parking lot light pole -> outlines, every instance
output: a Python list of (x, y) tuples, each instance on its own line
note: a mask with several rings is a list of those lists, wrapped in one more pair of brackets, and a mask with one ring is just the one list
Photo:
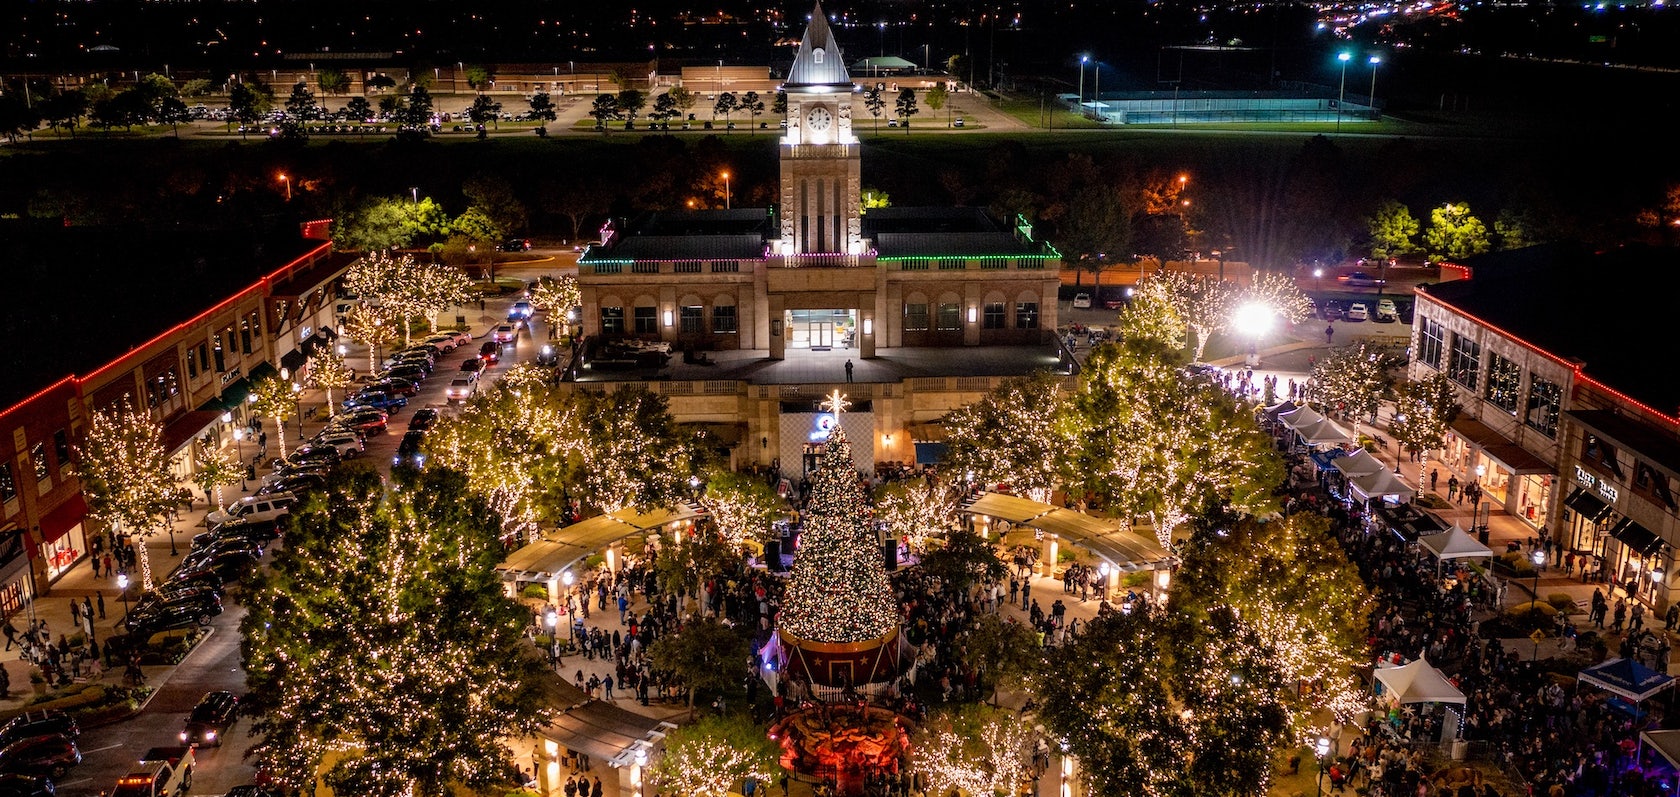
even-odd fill
[(1345, 96), (1345, 80), (1347, 63), (1351, 60), (1351, 55), (1346, 52), (1341, 52), (1337, 57), (1341, 65), (1341, 75), (1336, 118), (1336, 130), (1339, 134), (1343, 111), (1343, 107)]

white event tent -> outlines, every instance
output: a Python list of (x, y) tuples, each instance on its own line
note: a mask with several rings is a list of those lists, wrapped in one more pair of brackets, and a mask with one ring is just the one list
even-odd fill
[(1402, 704), (1423, 703), (1449, 703), (1462, 705), (1467, 702), (1465, 695), (1438, 670), (1421, 658), (1405, 665), (1392, 667), (1379, 667), (1374, 674), (1378, 682)]

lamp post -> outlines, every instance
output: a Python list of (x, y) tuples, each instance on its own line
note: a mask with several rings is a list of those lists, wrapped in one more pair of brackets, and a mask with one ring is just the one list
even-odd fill
[[(569, 600), (571, 588), (575, 580), (574, 574), (568, 569), (562, 573), (561, 580), (564, 587), (562, 594), (566, 595)], [(575, 635), (576, 623), (570, 624), (571, 628), (571, 633)]]
[(558, 622), (558, 613), (554, 606), (551, 605), (545, 614), (545, 622), (548, 629), (551, 642), (549, 652), (551, 664), (558, 662), (558, 641), (555, 636)]
[(418, 198), (417, 194), (418, 188), (416, 187), (410, 187), (411, 195), (411, 199), (414, 205), (418, 203)]
[(236, 442), (238, 452), (241, 478), (241, 489), (243, 493), (249, 490), (248, 483), (245, 476), (246, 470), (246, 462), (243, 456), (243, 440), (245, 436), (245, 430), (241, 428), (235, 428), (233, 431), (233, 436)]
[(286, 198), (288, 202), (292, 200), (292, 190), (289, 175), (280, 172), (276, 177), (285, 184), (286, 190)]
[(930, 44), (924, 43), (923, 47), (924, 51), (924, 73), (931, 71), (930, 50)]
[[(1530, 611), (1537, 609), (1539, 604), (1538, 587), (1538, 581), (1541, 567), (1545, 565), (1546, 557), (1544, 550), (1536, 549), (1531, 554), (1531, 558), (1534, 565), (1534, 580), (1533, 593), (1534, 601)], [(1534, 646), (1534, 660), (1538, 660), (1538, 645), (1540, 636), (1538, 632), (1533, 636)]]
[(1322, 286), (1321, 282), (1323, 273), (1323, 269), (1319, 267), (1314, 269), (1313, 274), (1315, 281), (1315, 292), (1321, 292)]
[(1331, 740), (1327, 737), (1321, 736), (1316, 740), (1315, 751), (1318, 765), (1317, 794), (1322, 797), (1323, 793), (1322, 785), (1326, 758), (1330, 755)]
[(1345, 97), (1345, 81), (1346, 67), (1351, 58), (1350, 54), (1346, 52), (1341, 52), (1337, 57), (1341, 65), (1341, 75), (1336, 118), (1336, 131), (1339, 132), (1341, 123), (1343, 101)]
[(1368, 106), (1372, 112), (1374, 121), (1379, 116), (1375, 113), (1374, 100), (1374, 92), (1377, 70), (1382, 60), (1379, 56), (1373, 55), (1368, 58), (1368, 63), (1371, 67), (1371, 85)]
[(126, 594), (126, 590), (129, 584), (129, 578), (126, 572), (118, 574), (117, 581), (124, 606), (124, 614), (126, 619), (128, 612), (128, 602)]
[(726, 210), (730, 209), (731, 205), (730, 182), (731, 174), (727, 171), (720, 173), (725, 183)]

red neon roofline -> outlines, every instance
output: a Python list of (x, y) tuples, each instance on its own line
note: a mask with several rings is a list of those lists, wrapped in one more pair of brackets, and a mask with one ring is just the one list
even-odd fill
[(75, 379), (74, 375), (68, 375), (27, 397), (0, 411), (1, 418), (21, 408), (39, 398), (54, 391), (66, 383)]
[(1585, 373), (1581, 365), (1566, 360), (1462, 308), (1428, 292), (1420, 285), (1413, 292), (1427, 297), (1433, 302), (1449, 308), (1516, 343), (1569, 369), (1577, 381), (1592, 385), (1655, 416), (1662, 421), (1680, 427), (1680, 413), (1664, 412), (1632, 397)]

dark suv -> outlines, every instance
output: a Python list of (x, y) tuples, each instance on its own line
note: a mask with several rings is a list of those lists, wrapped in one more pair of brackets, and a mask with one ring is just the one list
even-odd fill
[(179, 736), (181, 743), (194, 746), (203, 745), (221, 746), (227, 728), (233, 724), (237, 716), (239, 698), (229, 691), (214, 691), (206, 694), (190, 713)]
[(74, 741), (60, 734), (44, 734), (12, 742), (0, 751), (0, 773), (12, 773), (39, 776), (45, 775), (60, 780), (72, 767), (81, 763), (82, 757)]
[(130, 633), (147, 636), (158, 632), (196, 624), (201, 626), (209, 624), (211, 618), (222, 613), (223, 609), (220, 597), (208, 589), (177, 591), (160, 597), (144, 599), (133, 608), (124, 619), (123, 623)]
[(0, 727), (0, 749), (18, 740), (49, 734), (59, 734), (74, 740), (79, 737), (80, 729), (74, 717), (59, 711), (47, 711), (45, 712), (31, 712), (13, 718)]

